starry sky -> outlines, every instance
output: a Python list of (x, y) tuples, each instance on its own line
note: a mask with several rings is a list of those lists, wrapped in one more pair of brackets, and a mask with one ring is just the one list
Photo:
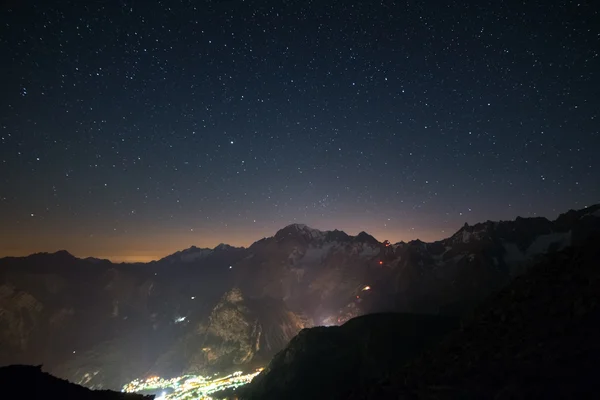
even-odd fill
[(353, 235), (364, 229), (380, 240), (435, 240), (449, 236), (465, 223), (540, 215), (552, 218), (571, 208), (580, 208), (600, 201), (600, 54), (599, 5), (594, 1), (480, 1), (462, 2), (408, 1), (209, 1), (152, 0), (2, 1), (0, 23), (0, 256), (66, 249), (78, 256), (103, 257), (118, 261), (153, 260), (189, 246), (248, 245), (295, 221), (320, 229), (341, 229)]

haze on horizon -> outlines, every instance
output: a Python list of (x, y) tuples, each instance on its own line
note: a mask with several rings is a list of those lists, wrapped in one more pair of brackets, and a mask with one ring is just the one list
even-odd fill
[[(272, 236), (285, 225), (274, 228), (252, 229), (224, 229), (217, 233), (192, 231), (178, 234), (174, 232), (163, 233), (159, 232), (141, 232), (127, 241), (123, 241), (123, 237), (117, 234), (107, 237), (62, 237), (41, 239), (34, 247), (17, 247), (21, 238), (13, 237), (3, 242), (1, 256), (24, 256), (38, 252), (54, 252), (60, 250), (66, 250), (79, 258), (92, 257), (106, 259), (116, 262), (147, 262), (159, 259), (180, 250), (194, 246), (204, 248), (213, 248), (221, 243), (239, 247), (247, 247), (264, 237)], [(410, 232), (398, 232), (406, 236), (397, 240), (393, 237), (393, 229), (379, 230), (380, 234), (375, 234), (376, 230), (362, 229), (342, 229), (338, 226), (326, 227), (321, 227), (316, 224), (307, 224), (312, 228), (323, 230), (344, 230), (347, 234), (355, 235), (363, 230), (375, 237), (380, 241), (388, 240), (395, 242), (411, 240), (416, 238), (410, 238)], [(420, 240), (432, 241), (443, 237), (436, 237), (432, 231), (429, 236), (425, 233)]]
[[(246, 247), (263, 238), (272, 236), (280, 229), (289, 224), (304, 222), (292, 221), (276, 228), (266, 227), (259, 229), (224, 229), (217, 233), (213, 233), (200, 230), (199, 232), (191, 231), (183, 234), (174, 232), (163, 234), (159, 232), (140, 232), (132, 237), (129, 241), (123, 241), (123, 235), (116, 234), (108, 237), (57, 236), (49, 239), (39, 239), (35, 246), (29, 247), (19, 247), (18, 243), (26, 240), (17, 236), (13, 236), (6, 238), (1, 246), (0, 258), (8, 256), (25, 256), (40, 252), (54, 252), (65, 249), (75, 256), (81, 258), (92, 257), (102, 259), (107, 259), (113, 262), (147, 262), (154, 261), (181, 250), (194, 246), (201, 248), (213, 248), (222, 243), (238, 247)], [(381, 242), (388, 240), (393, 243), (402, 241), (406, 242), (417, 239), (427, 242), (431, 242), (449, 237), (457, 231), (463, 224), (456, 226), (453, 230), (439, 229), (398, 229), (391, 223), (383, 229), (375, 226), (356, 229), (341, 228), (350, 224), (341, 223), (337, 226), (316, 223), (307, 225), (312, 228), (324, 231), (339, 229), (351, 235), (355, 235), (362, 231), (369, 233)], [(466, 223), (473, 224), (491, 219), (485, 219), (464, 221)], [(513, 220), (516, 216), (493, 220)], [(558, 215), (544, 216), (549, 219), (555, 219)]]

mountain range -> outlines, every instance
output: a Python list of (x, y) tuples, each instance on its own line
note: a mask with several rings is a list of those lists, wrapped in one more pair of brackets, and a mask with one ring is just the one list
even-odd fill
[(542, 256), (535, 264), (499, 291), (492, 294), (460, 319), (439, 315), (395, 313), (370, 314), (354, 318), (341, 326), (308, 328), (301, 331), (283, 350), (276, 354), (266, 368), (248, 385), (235, 392), (230, 390), (218, 398), (236, 398), (246, 400), (306, 399), (349, 400), (405, 400), (526, 399), (570, 399), (597, 398), (600, 388), (595, 371), (600, 367), (600, 347), (597, 338), (600, 333), (600, 271), (598, 267), (600, 234), (596, 231), (586, 240), (563, 250)]
[(451, 237), (432, 243), (416, 241), (398, 243), (380, 242), (365, 232), (352, 236), (340, 231), (320, 231), (301, 224), (290, 225), (246, 248), (238, 248), (222, 244), (213, 249), (189, 248), (150, 263), (116, 264), (106, 260), (77, 258), (65, 251), (0, 259), (0, 364), (42, 364), (49, 373), (89, 387), (118, 389), (130, 380), (150, 374), (174, 376), (186, 373), (210, 373), (264, 365), (305, 327), (341, 324), (357, 316), (377, 312), (394, 312), (431, 314), (455, 317), (464, 315), (548, 255), (584, 243), (600, 231), (600, 204), (562, 214), (554, 222), (544, 218), (518, 218), (514, 221), (486, 222), (464, 226)]

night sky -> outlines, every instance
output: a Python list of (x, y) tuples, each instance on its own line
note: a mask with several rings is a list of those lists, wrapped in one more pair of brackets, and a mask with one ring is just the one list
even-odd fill
[(436, 240), (453, 234), (462, 224), (539, 215), (551, 218), (571, 208), (580, 208), (600, 201), (600, 31), (598, 2), (517, 1), (428, 2), (276, 1), (155, 1), (151, 0), (27, 1), (3, 1), (0, 18), (0, 256), (66, 249), (74, 254), (132, 261), (155, 259), (192, 245), (213, 247), (221, 242), (245, 246), (291, 223), (300, 222), (319, 229), (341, 229), (353, 235), (364, 229), (380, 240)]

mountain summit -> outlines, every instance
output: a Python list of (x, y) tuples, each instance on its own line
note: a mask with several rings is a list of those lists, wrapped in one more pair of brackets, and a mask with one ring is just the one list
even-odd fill
[(283, 228), (276, 233), (274, 237), (279, 241), (287, 239), (291, 237), (296, 238), (302, 238), (308, 240), (320, 240), (324, 238), (326, 234), (326, 232), (311, 228), (304, 224), (292, 224)]

